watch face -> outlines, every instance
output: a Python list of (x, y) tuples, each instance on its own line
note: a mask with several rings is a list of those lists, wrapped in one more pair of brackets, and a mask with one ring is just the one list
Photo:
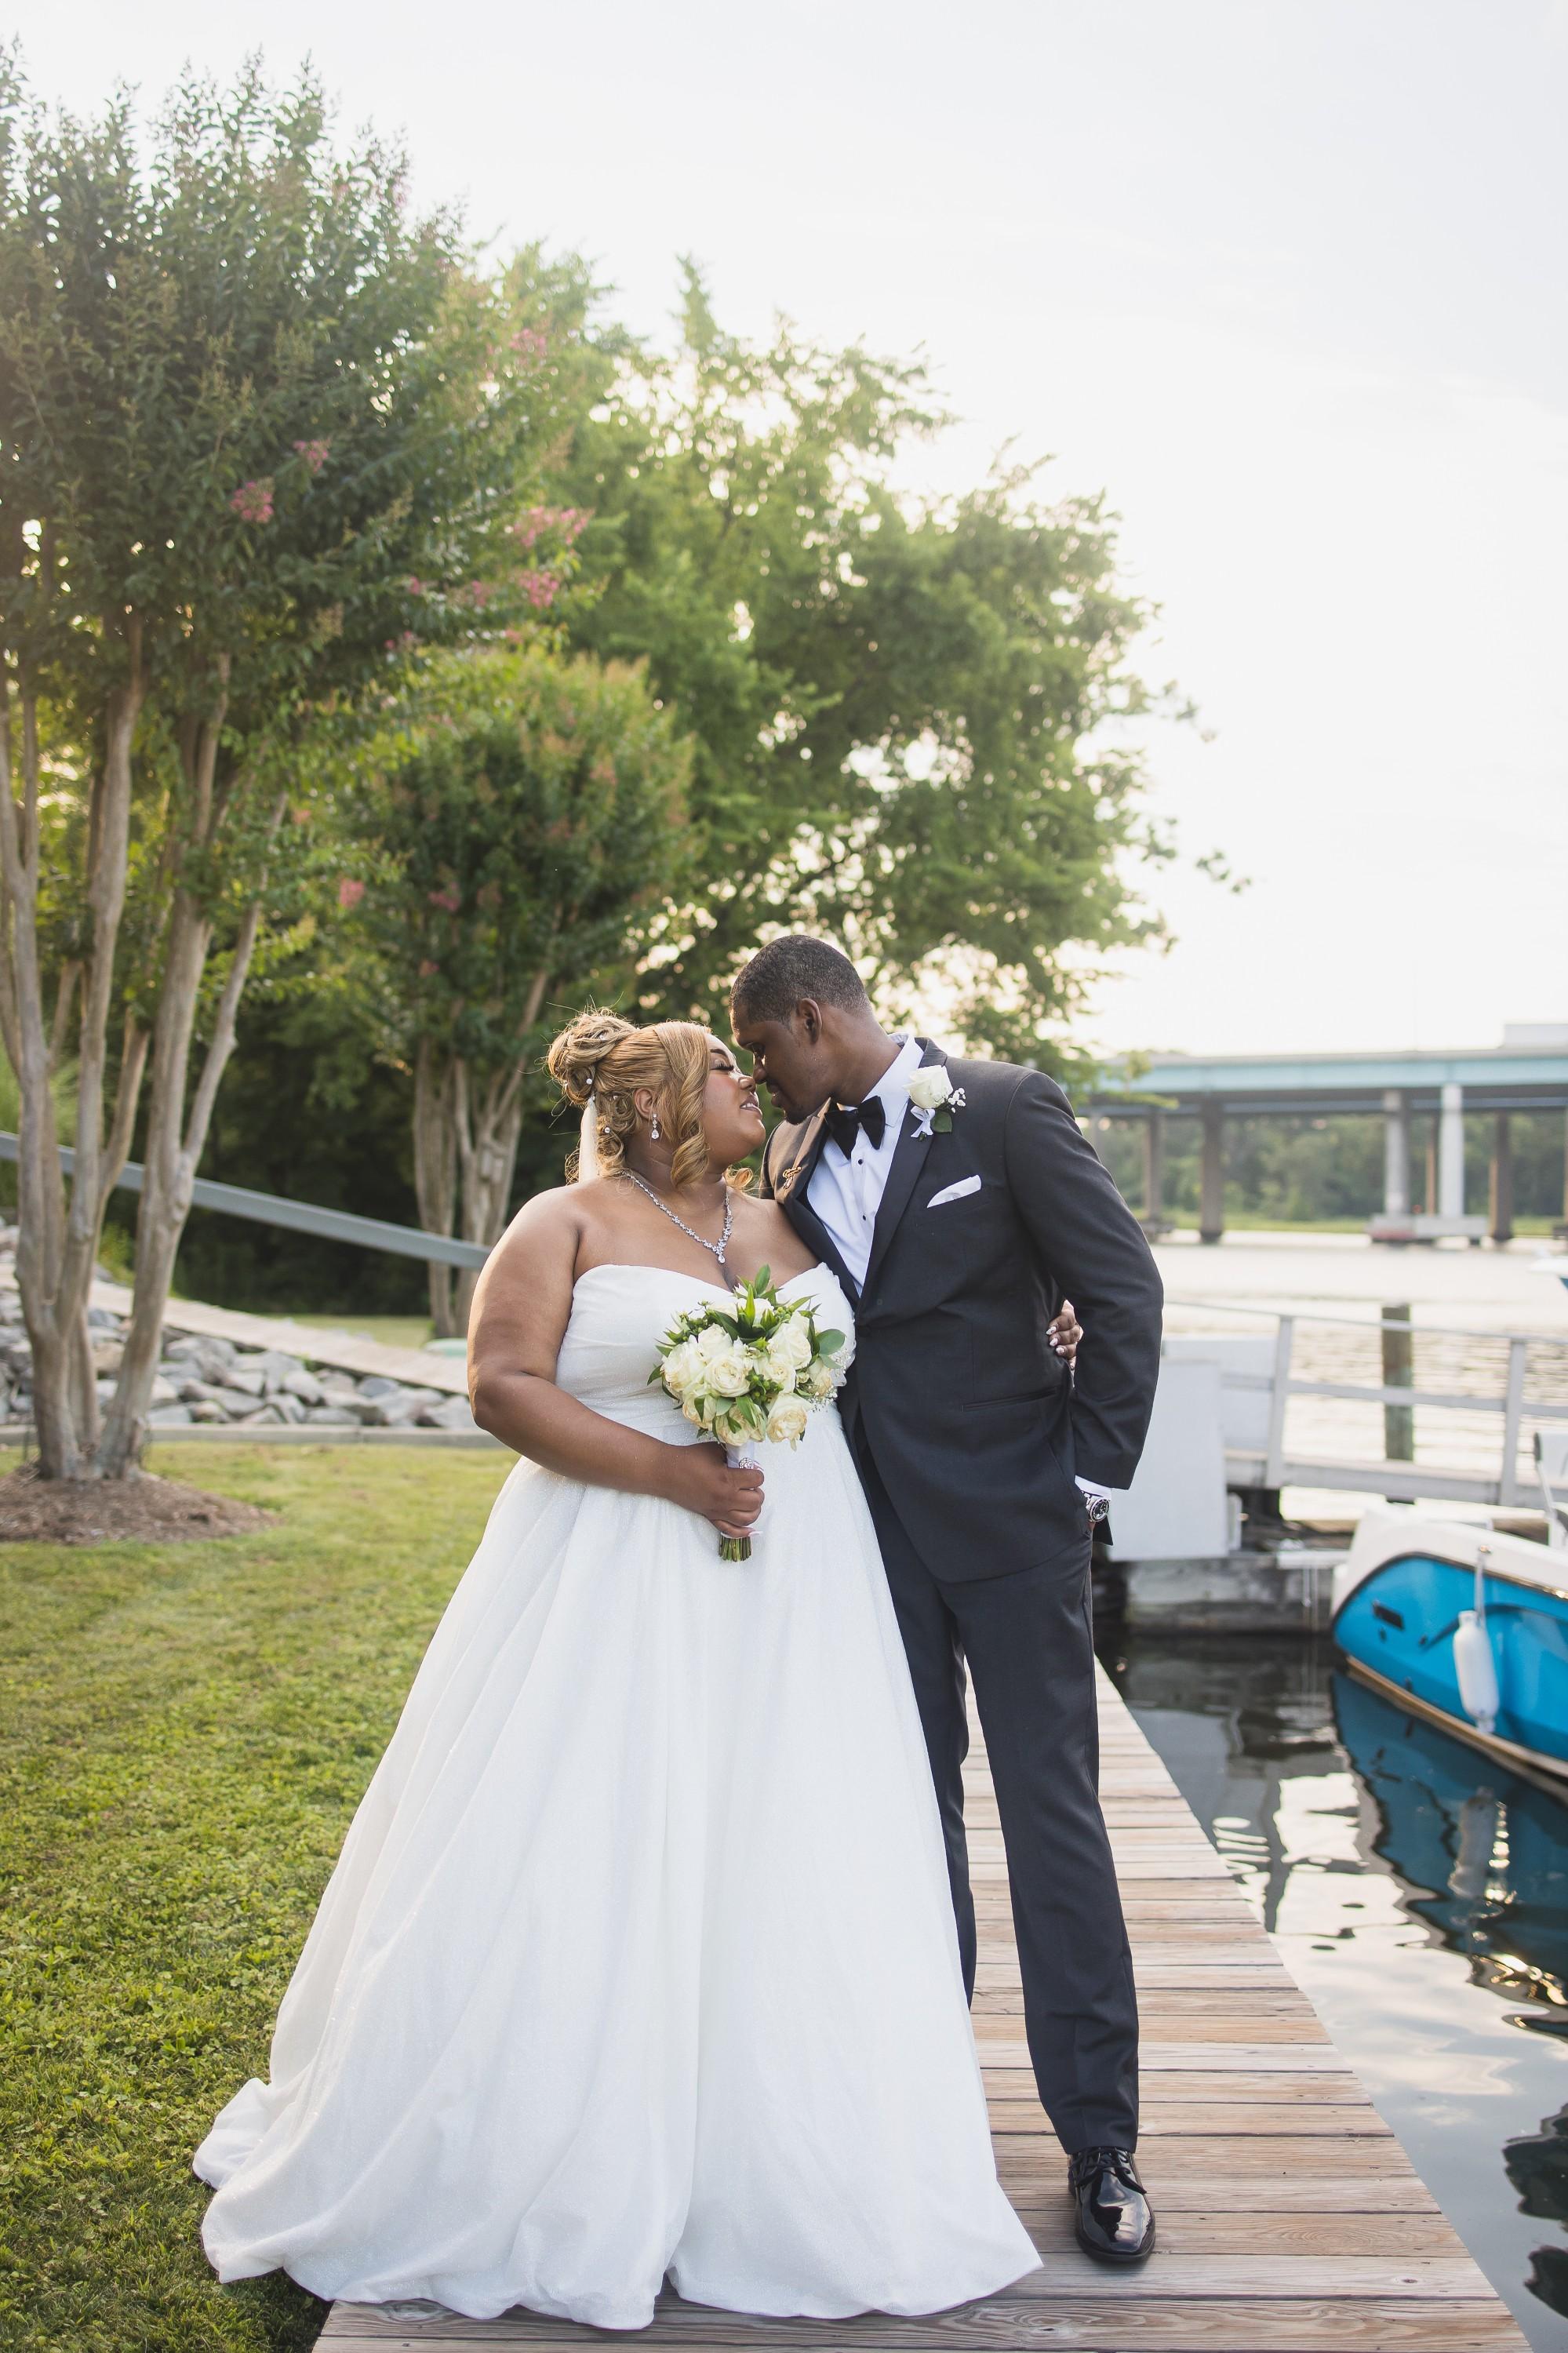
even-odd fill
[(1102, 1522), (1108, 1514), (1108, 1499), (1103, 1496), (1086, 1497), (1089, 1519), (1096, 1524)]

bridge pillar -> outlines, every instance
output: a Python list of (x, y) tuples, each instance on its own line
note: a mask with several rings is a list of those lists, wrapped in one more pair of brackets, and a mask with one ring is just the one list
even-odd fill
[(1461, 1219), (1465, 1213), (1463, 1087), (1455, 1082), (1443, 1084), (1440, 1098), (1437, 1185), (1437, 1210), (1444, 1219)]
[(1387, 1090), (1383, 1096), (1385, 1126), (1384, 1214), (1391, 1219), (1407, 1217), (1411, 1210), (1411, 1139), (1408, 1098), (1402, 1090)]
[(1514, 1212), (1514, 1178), (1510, 1117), (1507, 1112), (1496, 1113), (1489, 1187), (1489, 1229), (1493, 1242), (1505, 1243), (1512, 1238)]
[(1164, 1113), (1155, 1109), (1147, 1115), (1143, 1130), (1144, 1168), (1144, 1206), (1142, 1221), (1147, 1228), (1158, 1228), (1163, 1224), (1164, 1158)]
[(1205, 1245), (1220, 1242), (1224, 1229), (1224, 1106), (1220, 1101), (1206, 1101), (1202, 1103), (1200, 1201), (1200, 1240)]

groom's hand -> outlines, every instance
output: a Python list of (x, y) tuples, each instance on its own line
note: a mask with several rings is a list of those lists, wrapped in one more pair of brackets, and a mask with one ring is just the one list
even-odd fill
[(1064, 1300), (1062, 1306), (1049, 1328), (1050, 1345), (1071, 1370), (1074, 1365), (1078, 1345), (1083, 1336), (1083, 1328), (1077, 1322), (1075, 1309), (1070, 1300)]
[(706, 1441), (671, 1449), (674, 1456), (670, 1500), (708, 1520), (723, 1536), (738, 1537), (749, 1535), (759, 1517), (763, 1504), (764, 1477), (759, 1468), (730, 1469), (723, 1447)]

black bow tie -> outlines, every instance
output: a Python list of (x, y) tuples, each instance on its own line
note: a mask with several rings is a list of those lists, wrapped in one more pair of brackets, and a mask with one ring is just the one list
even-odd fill
[(874, 1150), (879, 1147), (885, 1133), (886, 1120), (885, 1108), (880, 1097), (874, 1096), (859, 1106), (829, 1105), (823, 1117), (827, 1134), (837, 1144), (846, 1158), (852, 1158), (857, 1136), (863, 1130)]

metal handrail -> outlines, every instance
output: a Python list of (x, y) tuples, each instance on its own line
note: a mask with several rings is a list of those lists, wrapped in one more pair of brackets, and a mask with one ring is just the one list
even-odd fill
[[(389, 1253), (465, 1269), (482, 1268), (491, 1253), (488, 1246), (221, 1183), (197, 1178), (192, 1186), (193, 1205), (205, 1209)], [(144, 1187), (143, 1165), (128, 1161), (116, 1183), (120, 1188), (139, 1194)], [(16, 1160), (19, 1141), (14, 1134), (0, 1131), (0, 1159)], [(74, 1155), (69, 1147), (60, 1147), (60, 1160), (69, 1173), (74, 1166)]]

